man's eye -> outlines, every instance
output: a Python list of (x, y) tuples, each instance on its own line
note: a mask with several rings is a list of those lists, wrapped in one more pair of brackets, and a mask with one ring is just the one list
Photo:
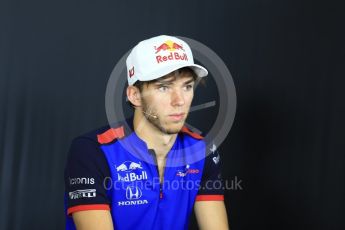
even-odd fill
[(159, 86), (158, 90), (163, 92), (168, 90), (168, 86)]
[(193, 85), (186, 85), (185, 88), (186, 90), (190, 90), (193, 89)]

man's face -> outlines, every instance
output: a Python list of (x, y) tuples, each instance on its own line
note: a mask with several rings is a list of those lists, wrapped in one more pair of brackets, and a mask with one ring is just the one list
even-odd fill
[(180, 72), (182, 73), (170, 74), (161, 78), (154, 82), (144, 86), (141, 93), (142, 109), (147, 114), (144, 114), (146, 118), (150, 123), (161, 131), (168, 134), (174, 134), (179, 132), (184, 124), (189, 112), (194, 93), (194, 78), (190, 72)]

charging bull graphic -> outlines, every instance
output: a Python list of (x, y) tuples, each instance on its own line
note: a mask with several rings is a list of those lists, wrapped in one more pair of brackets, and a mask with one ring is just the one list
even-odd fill
[(143, 169), (141, 165), (141, 162), (138, 163), (140, 164), (133, 162), (131, 162), (129, 166), (129, 169), (132, 170), (139, 169)]
[(118, 166), (116, 168), (117, 172), (130, 172), (137, 169), (143, 169), (142, 165), (141, 167), (141, 162), (137, 163), (129, 161), (126, 161), (124, 162)]
[(156, 46), (154, 47), (156, 52), (155, 52), (156, 54), (162, 51), (169, 51), (180, 50), (184, 51), (183, 46), (175, 42), (169, 40), (163, 43), (158, 46)]

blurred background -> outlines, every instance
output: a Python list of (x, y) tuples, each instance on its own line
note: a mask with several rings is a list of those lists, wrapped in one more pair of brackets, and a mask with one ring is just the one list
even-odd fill
[[(223, 164), (223, 178), (228, 181), (241, 180), (241, 189), (229, 188), (226, 192), (226, 202), (231, 229), (345, 229), (345, 199), (345, 102), (344, 1), (275, 1), (271, 0), (157, 1), (103, 1), (45, 1), (1, 0), (0, 6), (0, 229), (64, 229), (63, 197), (64, 193), (63, 171), (71, 138), (108, 123), (105, 111), (105, 91), (110, 74), (116, 63), (130, 48), (143, 39), (162, 34), (188, 37), (204, 43), (221, 57), (231, 71), (237, 94), (237, 108), (235, 120), (229, 135), (219, 148)], [(191, 122), (195, 127), (213, 113), (214, 107), (194, 115)], [(217, 94), (217, 89), (211, 86), (200, 102), (207, 102)], [(190, 229), (197, 229), (195, 219), (191, 218)]]

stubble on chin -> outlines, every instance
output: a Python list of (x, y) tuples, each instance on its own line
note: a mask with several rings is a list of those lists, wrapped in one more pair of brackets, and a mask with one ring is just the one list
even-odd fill
[(165, 134), (175, 134), (179, 133), (182, 127), (181, 125), (181, 128), (172, 128), (166, 127), (169, 125), (164, 125), (164, 124), (159, 118), (157, 119), (153, 119), (155, 118), (148, 117), (148, 121), (155, 127), (160, 131)]

